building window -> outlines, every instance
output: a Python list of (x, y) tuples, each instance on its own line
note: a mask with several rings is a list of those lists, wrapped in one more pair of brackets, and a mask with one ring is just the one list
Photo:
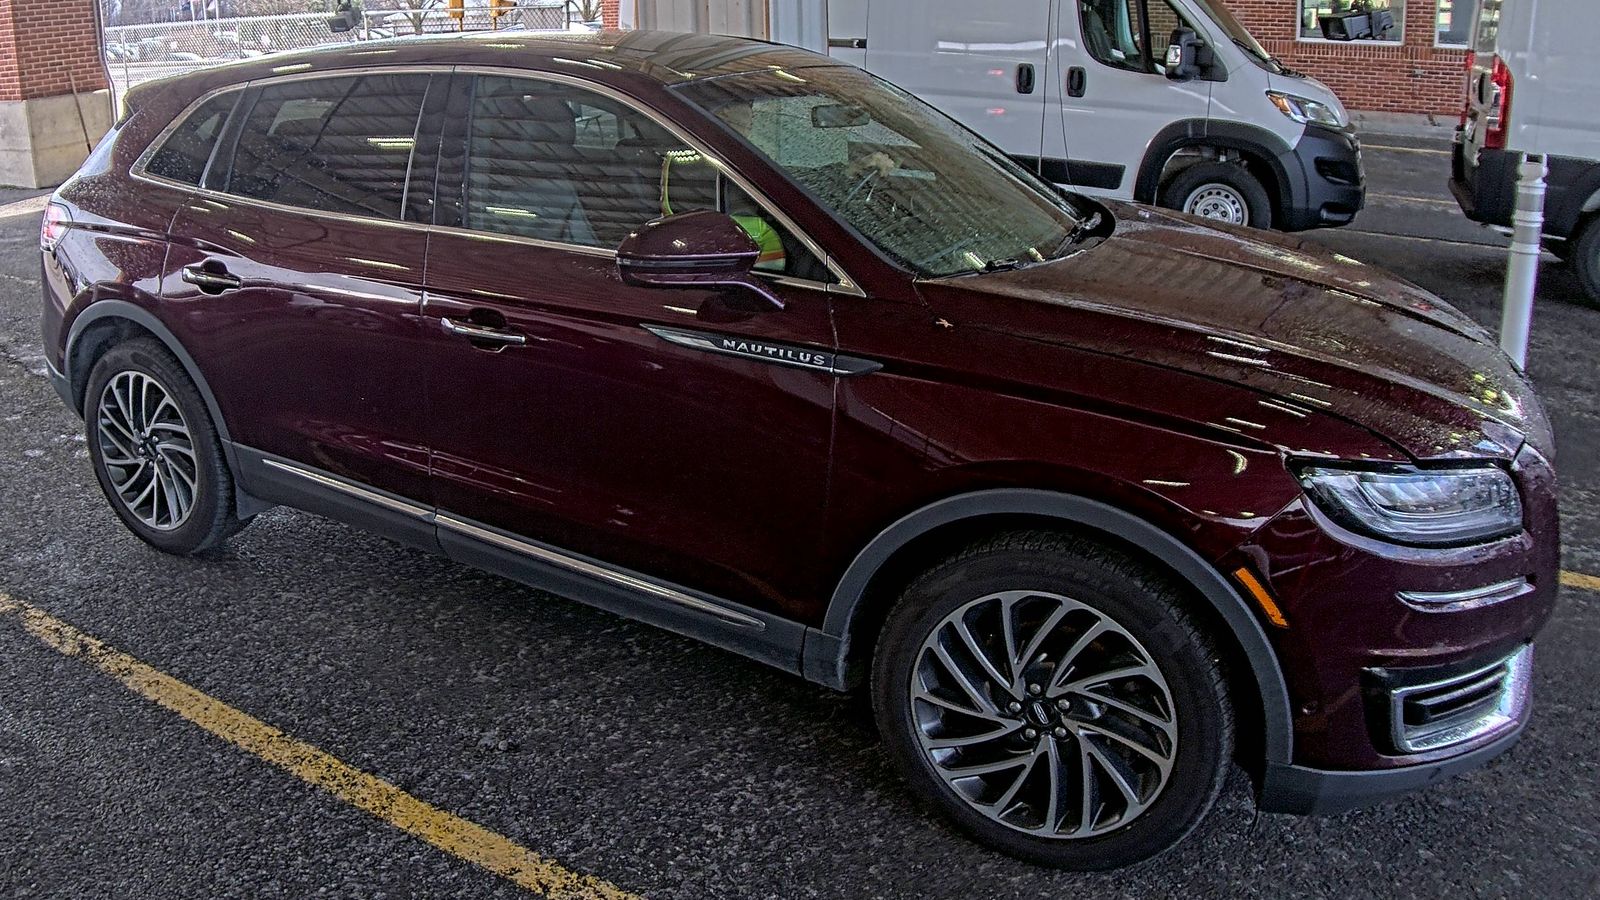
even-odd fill
[(1480, 0), (1437, 0), (1436, 29), (1436, 45), (1443, 47), (1466, 47), (1471, 44), (1473, 26), (1478, 14)]
[[(1301, 39), (1322, 40), (1324, 35), (1321, 19), (1360, 11), (1364, 8), (1389, 11), (1393, 14), (1394, 29), (1374, 39), (1397, 43), (1403, 40), (1403, 23), (1406, 0), (1324, 0), (1299, 0), (1300, 10), (1299, 35)], [(1477, 0), (1454, 0), (1459, 5), (1463, 3), (1475, 3)], [(1452, 0), (1437, 0), (1442, 6)]]

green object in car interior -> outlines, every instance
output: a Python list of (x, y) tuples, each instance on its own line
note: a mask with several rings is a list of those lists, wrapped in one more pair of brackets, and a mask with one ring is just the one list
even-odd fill
[[(760, 252), (755, 267), (780, 272), (784, 267), (786, 255), (780, 234), (765, 218), (752, 214), (731, 214), (731, 216), (758, 246)], [(670, 153), (663, 157), (660, 185), (661, 197), (661, 208), (663, 215), (673, 215), (670, 197), (671, 172), (676, 162), (677, 166), (691, 165), (706, 165), (698, 153), (684, 159)]]

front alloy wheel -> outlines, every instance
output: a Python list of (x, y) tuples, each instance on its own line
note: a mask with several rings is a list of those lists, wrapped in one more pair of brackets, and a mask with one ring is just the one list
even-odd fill
[(1116, 620), (1084, 604), (1055, 593), (1022, 590), (996, 593), (971, 601), (944, 618), (924, 642), (908, 688), (921, 747), (940, 776), (977, 812), (1009, 827), (1047, 837), (1073, 839), (1098, 836), (1123, 827), (1147, 810), (1168, 782), (1176, 752), (1178, 731), (1170, 689), (1148, 651)]
[(1071, 869), (1106, 869), (1137, 862), (1169, 848), (1192, 830), (1212, 805), (1229, 770), (1233, 739), (1232, 708), (1215, 643), (1193, 605), (1197, 599), (1169, 574), (1128, 552), (1080, 535), (1027, 531), (1002, 534), (970, 546), (915, 578), (887, 614), (873, 655), (872, 706), (888, 753), (914, 789), (962, 828), (995, 849), (1035, 862)]

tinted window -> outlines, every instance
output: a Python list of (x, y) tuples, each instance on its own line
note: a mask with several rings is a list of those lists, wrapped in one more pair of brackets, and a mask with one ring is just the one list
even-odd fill
[(235, 91), (217, 95), (199, 106), (172, 132), (146, 165), (147, 173), (192, 185), (198, 185), (216, 141), (240, 93)]
[[(429, 79), (424, 73), (286, 82), (263, 88), (245, 120), (234, 155), (226, 191), (237, 195), (316, 210), (399, 219), (405, 197), (416, 130)], [(420, 185), (431, 180), (431, 173), (415, 173), (412, 179)]]
[(612, 250), (632, 231), (651, 219), (698, 209), (716, 209), (732, 215), (764, 250), (758, 268), (813, 280), (826, 280), (826, 270), (793, 235), (771, 220), (755, 201), (724, 180), (716, 167), (643, 113), (599, 94), (552, 83), (511, 77), (481, 76), (475, 81), (468, 131), (468, 151), (463, 201), (465, 225), (473, 229)]
[(712, 114), (836, 216), (890, 256), (922, 275), (942, 275), (1043, 261), (1063, 251), (1077, 224), (1075, 211), (1059, 191), (1017, 166), (980, 138), (916, 98), (856, 68), (833, 66), (804, 69), (803, 76), (780, 70), (694, 80), (676, 87), (680, 94)]
[(1147, 7), (1136, 0), (1078, 0), (1085, 44), (1090, 53), (1099, 61), (1108, 65), (1133, 71), (1164, 73), (1163, 60), (1172, 32), (1187, 25), (1175, 9), (1162, 0), (1153, 0), (1148, 4), (1149, 22), (1143, 20), (1143, 12)]

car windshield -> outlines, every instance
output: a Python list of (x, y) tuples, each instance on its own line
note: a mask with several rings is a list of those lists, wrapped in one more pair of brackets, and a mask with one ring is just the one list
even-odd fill
[(1195, 4), (1226, 32), (1232, 42), (1260, 63), (1275, 72), (1281, 69), (1281, 65), (1259, 42), (1232, 13), (1225, 5), (1214, 0), (1194, 0)]
[(801, 186), (824, 207), (889, 256), (923, 276), (940, 276), (1015, 267), (1043, 261), (1061, 252), (1073, 236), (1080, 217), (1060, 191), (1026, 171), (976, 135), (914, 97), (858, 69), (843, 65), (792, 70), (773, 69), (690, 82), (677, 88), (689, 100), (714, 116)]

